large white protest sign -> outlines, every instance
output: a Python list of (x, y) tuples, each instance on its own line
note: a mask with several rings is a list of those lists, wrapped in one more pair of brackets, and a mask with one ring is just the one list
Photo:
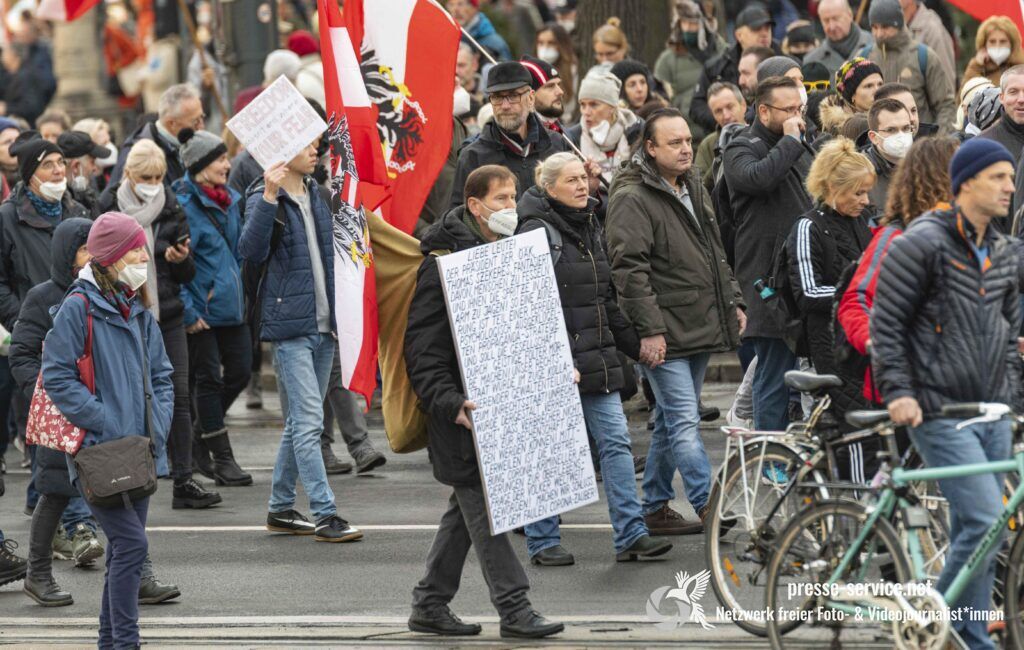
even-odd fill
[(578, 390), (573, 381), (573, 363), (545, 231), (536, 231), (437, 258), (467, 398), (477, 405), (472, 414), (475, 441), (493, 534), (498, 534), (598, 500), (598, 493)]
[(327, 126), (309, 103), (286, 77), (282, 76), (265, 89), (242, 110), (227, 122), (227, 126), (264, 170), (278, 162), (288, 162), (326, 130)]

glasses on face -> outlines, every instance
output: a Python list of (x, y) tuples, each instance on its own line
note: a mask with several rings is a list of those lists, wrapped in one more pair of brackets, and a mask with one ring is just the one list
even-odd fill
[(199, 116), (191, 122), (190, 127), (195, 131), (202, 130), (205, 124), (206, 115), (204, 113)]
[(523, 97), (531, 91), (528, 89), (520, 92), (493, 94), (489, 95), (489, 102), (494, 106), (500, 106), (506, 103), (513, 106), (521, 103)]
[(59, 168), (62, 169), (66, 167), (66, 163), (64, 159), (57, 160), (52, 160), (44, 162), (40, 165), (40, 169), (46, 172), (51, 172)]
[(908, 125), (901, 127), (892, 127), (884, 129), (880, 129), (876, 132), (883, 136), (888, 137), (895, 135), (899, 133), (909, 134), (913, 135), (914, 131), (913, 126), (908, 124)]
[(803, 83), (806, 90), (811, 92), (816, 91), (827, 91), (830, 87), (830, 82), (827, 80), (821, 80), (817, 81), (804, 81)]
[(799, 105), (791, 107), (779, 107), (767, 104), (764, 105), (771, 109), (779, 111), (791, 116), (795, 116), (800, 114), (802, 110), (803, 106)]

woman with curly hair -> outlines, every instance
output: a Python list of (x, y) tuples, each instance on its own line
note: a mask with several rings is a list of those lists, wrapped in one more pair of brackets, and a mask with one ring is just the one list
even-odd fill
[[(947, 137), (931, 137), (916, 141), (897, 167), (891, 180), (886, 208), (872, 239), (862, 255), (853, 277), (839, 303), (836, 327), (841, 327), (850, 345), (863, 357), (868, 357), (871, 344), (869, 330), (870, 311), (873, 304), (879, 270), (891, 244), (915, 218), (934, 209), (948, 209), (953, 197), (949, 172), (949, 164), (958, 146), (958, 141)], [(882, 404), (881, 396), (875, 391), (869, 364), (865, 374), (863, 395), (872, 402)]]

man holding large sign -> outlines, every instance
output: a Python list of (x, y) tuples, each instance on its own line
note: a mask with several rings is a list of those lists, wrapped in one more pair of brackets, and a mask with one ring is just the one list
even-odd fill
[[(413, 591), (413, 611), (409, 621), (410, 630), (447, 635), (479, 635), (481, 626), (463, 623), (448, 607), (458, 588), (469, 548), (474, 545), (490, 591), (491, 600), (500, 615), (502, 637), (539, 638), (562, 632), (564, 625), (546, 620), (532, 608), (527, 596), (530, 583), (505, 531), (492, 536), (491, 517), (483, 487), (470, 415), (478, 406), (467, 399), (438, 262), (449, 254), (479, 248), (513, 234), (515, 227), (516, 176), (503, 167), (488, 164), (473, 171), (466, 180), (464, 204), (451, 210), (422, 237), (422, 249), (426, 255), (419, 272), (415, 293), (409, 311), (405, 342), (405, 355), (410, 381), (428, 417), (428, 448), (436, 479), (454, 490), (427, 558), (427, 572)], [(510, 351), (497, 340), (493, 352), (503, 354)]]

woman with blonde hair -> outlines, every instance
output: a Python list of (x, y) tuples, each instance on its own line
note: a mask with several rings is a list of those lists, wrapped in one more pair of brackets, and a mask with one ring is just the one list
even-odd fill
[[(847, 138), (837, 137), (820, 150), (807, 176), (806, 187), (815, 202), (815, 206), (796, 221), (787, 241), (790, 285), (802, 322), (810, 360), (818, 374), (833, 374), (837, 372), (831, 323), (834, 291), (845, 268), (859, 257), (871, 239), (869, 204), (871, 191), (877, 179), (874, 166), (868, 157), (857, 151), (855, 143)], [(843, 412), (862, 405), (858, 379), (830, 392), (836, 419), (841, 422)]]
[(598, 65), (605, 65), (609, 67), (623, 60), (629, 55), (630, 45), (624, 31), (620, 28), (621, 20), (616, 17), (610, 17), (607, 22), (596, 30), (593, 35), (592, 42), (595, 59)]
[(1024, 64), (1024, 51), (1019, 30), (1013, 21), (1005, 16), (991, 16), (981, 23), (976, 34), (976, 54), (968, 63), (963, 77), (964, 83), (975, 77), (986, 77), (995, 85), (999, 85), (1001, 74), (1014, 65)]

